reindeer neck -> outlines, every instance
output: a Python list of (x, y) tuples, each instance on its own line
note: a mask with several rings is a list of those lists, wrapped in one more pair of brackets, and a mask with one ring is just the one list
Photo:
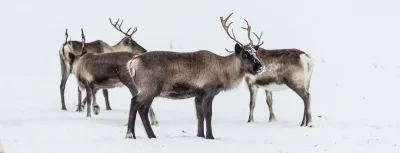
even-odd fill
[(112, 47), (114, 51), (119, 51), (120, 50), (122, 45), (121, 46), (122, 41), (121, 39), (121, 41), (114, 45)]
[(241, 59), (235, 55), (235, 53), (232, 54), (224, 57), (223, 57), (219, 66), (221, 70), (221, 74), (219, 74), (223, 76), (223, 78), (222, 80), (226, 83), (232, 85), (228, 88), (238, 85), (243, 78), (245, 74), (245, 72), (243, 68)]

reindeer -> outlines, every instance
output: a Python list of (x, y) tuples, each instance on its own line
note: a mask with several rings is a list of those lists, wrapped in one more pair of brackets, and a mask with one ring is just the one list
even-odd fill
[[(109, 19), (110, 22), (115, 29), (125, 35), (116, 45), (112, 46), (101, 40), (97, 40), (86, 44), (86, 49), (88, 52), (99, 53), (104, 53), (121, 51), (125, 51), (137, 53), (143, 53), (147, 51), (132, 39), (132, 36), (137, 30), (136, 26), (133, 31), (130, 33), (128, 32), (132, 29), (130, 27), (126, 33), (121, 28), (123, 21), (123, 19), (119, 25), (119, 18), (114, 24), (110, 17)], [(72, 66), (71, 66), (74, 61), (74, 56), (68, 54), (74, 50), (80, 50), (78, 49), (81, 45), (81, 42), (77, 41), (73, 41), (67, 42), (68, 35), (67, 28), (65, 34), (67, 39), (60, 49), (59, 52), (61, 67), (62, 78), (60, 86), (61, 101), (62, 105), (62, 110), (66, 110), (64, 94), (65, 88), (66, 83), (69, 76), (72, 71)], [(108, 89), (103, 89), (103, 94), (105, 98), (106, 110), (112, 110), (109, 103), (108, 93)], [(81, 89), (78, 88), (78, 101), (81, 102)], [(78, 105), (77, 111), (82, 111), (84, 105)], [(67, 43), (73, 43), (68, 48)], [(86, 97), (83, 101), (83, 104), (87, 103), (86, 102)]]
[[(112, 21), (113, 20), (109, 19), (111, 24), (119, 31), (126, 36), (117, 44), (111, 47), (104, 42), (100, 40), (84, 44), (85, 46), (85, 52), (98, 54), (102, 53), (121, 52), (144, 53), (148, 51), (145, 49), (132, 39), (132, 36), (137, 30), (136, 26), (130, 34), (129, 32), (131, 28), (127, 30), (127, 32), (122, 31), (121, 28), (123, 21), (123, 19), (119, 25), (119, 18), (114, 25)], [(64, 94), (65, 84), (67, 80), (70, 73), (74, 73), (75, 77), (77, 74), (73, 71), (74, 69), (73, 64), (77, 62), (78, 58), (80, 58), (80, 54), (82, 51), (82, 42), (74, 41), (67, 41), (68, 37), (67, 29), (66, 32), (66, 41), (60, 51), (60, 55), (62, 71), (62, 81), (60, 87), (62, 102), (62, 109), (66, 110), (64, 99)], [(84, 84), (78, 80), (78, 106), (77, 111), (82, 111), (87, 100), (87, 96), (83, 101), (83, 105), (81, 99), (81, 90), (85, 90)], [(158, 125), (158, 122), (155, 116), (153, 109), (151, 107), (150, 116), (150, 120), (152, 121), (152, 125)], [(101, 88), (103, 90), (104, 96), (106, 100), (107, 110), (111, 110), (108, 99), (108, 93), (107, 88)], [(93, 112), (97, 115), (99, 111), (99, 107), (97, 103), (94, 98), (93, 107)], [(95, 92), (96, 93), (100, 88), (97, 88)]]
[[(70, 53), (75, 59), (72, 65), (72, 72), (80, 83), (79, 85), (83, 85), (85, 87), (78, 87), (86, 89), (87, 117), (91, 117), (91, 110), (90, 110), (92, 99), (95, 107), (96, 105), (96, 92), (100, 89), (106, 89), (126, 86), (130, 90), (134, 90), (131, 88), (131, 78), (128, 72), (127, 66), (127, 62), (133, 58), (141, 54), (142, 53), (124, 52), (119, 52), (97, 53), (90, 52), (86, 49), (85, 36), (82, 28), (81, 30), (82, 36), (82, 46), (78, 49), (81, 51), (75, 51)], [(73, 46), (72, 41), (66, 45), (69, 46)], [(150, 110), (150, 113), (154, 115), (154, 111)]]
[[(303, 119), (300, 126), (306, 126), (313, 127), (310, 104), (310, 98), (311, 96), (309, 92), (310, 83), (313, 70), (313, 59), (310, 54), (308, 54), (298, 49), (279, 49), (269, 50), (259, 47), (265, 42), (259, 43), (262, 35), (258, 36), (257, 34), (253, 33), (258, 39), (258, 44), (254, 46), (257, 50), (257, 56), (266, 67), (267, 71), (266, 71), (260, 75), (246, 75), (245, 79), (250, 93), (250, 112), (248, 120), (248, 123), (255, 121), (253, 115), (255, 106), (256, 96), (258, 88), (264, 89), (267, 97), (266, 101), (269, 108), (270, 117), (269, 118), (269, 122), (277, 121), (272, 107), (273, 100), (272, 99), (272, 91), (281, 91), (289, 88), (301, 97), (304, 103), (304, 108)], [(250, 38), (250, 33), (248, 33), (248, 37)]]
[[(212, 105), (214, 97), (219, 94), (219, 92), (231, 89), (239, 85), (246, 74), (258, 75), (264, 71), (264, 67), (256, 55), (256, 51), (252, 45), (251, 38), (249, 44), (244, 45), (236, 39), (232, 30), (233, 38), (228, 31), (231, 22), (227, 27), (226, 22), (233, 13), (232, 13), (224, 20), (222, 16), (220, 18), (223, 28), (230, 38), (236, 42), (235, 48), (235, 52), (228, 56), (221, 56), (206, 50), (182, 53), (166, 51), (154, 51), (145, 53), (138, 56), (129, 61), (127, 65), (130, 71), (130, 75), (132, 76), (135, 89), (131, 104), (126, 138), (136, 139), (135, 132), (135, 128), (136, 112), (138, 112), (141, 118), (148, 137), (149, 138), (156, 138), (156, 137), (151, 127), (147, 116), (150, 107), (155, 97), (161, 97), (171, 99), (185, 99), (195, 97), (195, 104), (198, 123), (198, 127), (197, 136), (209, 139), (214, 139), (212, 132), (211, 120), (212, 116)], [(204, 120), (205, 118), (207, 131), (206, 136), (204, 136)]]

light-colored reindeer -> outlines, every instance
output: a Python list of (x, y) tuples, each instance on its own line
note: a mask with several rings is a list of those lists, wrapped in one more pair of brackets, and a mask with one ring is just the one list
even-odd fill
[[(266, 71), (260, 75), (255, 76), (253, 75), (246, 75), (245, 79), (250, 93), (250, 112), (248, 122), (254, 122), (254, 118), (253, 116), (257, 92), (258, 87), (264, 89), (267, 97), (267, 104), (269, 108), (270, 117), (269, 120), (271, 122), (276, 120), (272, 105), (273, 102), (272, 97), (272, 91), (279, 91), (289, 89), (291, 89), (301, 97), (304, 103), (304, 111), (301, 126), (306, 126), (313, 127), (312, 121), (310, 101), (311, 96), (309, 92), (311, 78), (313, 71), (314, 61), (310, 54), (308, 54), (298, 49), (278, 49), (268, 50), (260, 47), (264, 42), (260, 43), (260, 39), (263, 33), (259, 36), (254, 33), (253, 34), (259, 39), (259, 44), (255, 46), (257, 51), (257, 55), (260, 60), (266, 67)], [(250, 38), (250, 33), (248, 33), (248, 37)]]

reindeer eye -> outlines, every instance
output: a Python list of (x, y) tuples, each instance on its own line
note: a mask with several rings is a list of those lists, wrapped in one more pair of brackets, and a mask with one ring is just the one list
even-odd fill
[(244, 54), (243, 55), (244, 58), (248, 58), (248, 56), (246, 53)]

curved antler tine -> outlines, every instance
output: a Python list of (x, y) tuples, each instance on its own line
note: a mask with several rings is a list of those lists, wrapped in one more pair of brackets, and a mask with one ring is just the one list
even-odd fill
[(233, 53), (235, 51), (229, 51), (226, 47), (225, 50), (230, 53)]
[(233, 38), (235, 38), (236, 39), (233, 29), (234, 28), (231, 29)]
[(262, 43), (256, 46), (260, 46), (264, 44), (264, 41), (262, 41)]
[(253, 32), (253, 34), (257, 37), (258, 41), (257, 45), (255, 46), (260, 46), (264, 44), (264, 42), (263, 40), (260, 45), (260, 41), (263, 34), (263, 30), (260, 35), (259, 37), (256, 33)]
[(119, 22), (120, 18), (118, 18), (115, 24), (117, 24)]
[(131, 36), (135, 33), (137, 32), (137, 27), (135, 27), (131, 34), (128, 34)]
[(132, 28), (129, 28), (126, 33), (128, 34), (131, 29)]
[(226, 21), (230, 18), (233, 13), (233, 12), (229, 14), (225, 20)]
[(246, 23), (248, 28), (241, 27), (243, 28), (241, 29), (251, 29), (251, 27), (246, 19), (244, 19)]
[(248, 38), (250, 41), (248, 45), (250, 45), (254, 46), (253, 42), (251, 38), (251, 27), (246, 19), (244, 19), (247, 25), (247, 28), (241, 27), (243, 29), (247, 30), (248, 35), (247, 33), (248, 37)]
[(119, 27), (121, 27), (123, 23), (124, 20), (122, 18), (120, 25), (119, 23)]

